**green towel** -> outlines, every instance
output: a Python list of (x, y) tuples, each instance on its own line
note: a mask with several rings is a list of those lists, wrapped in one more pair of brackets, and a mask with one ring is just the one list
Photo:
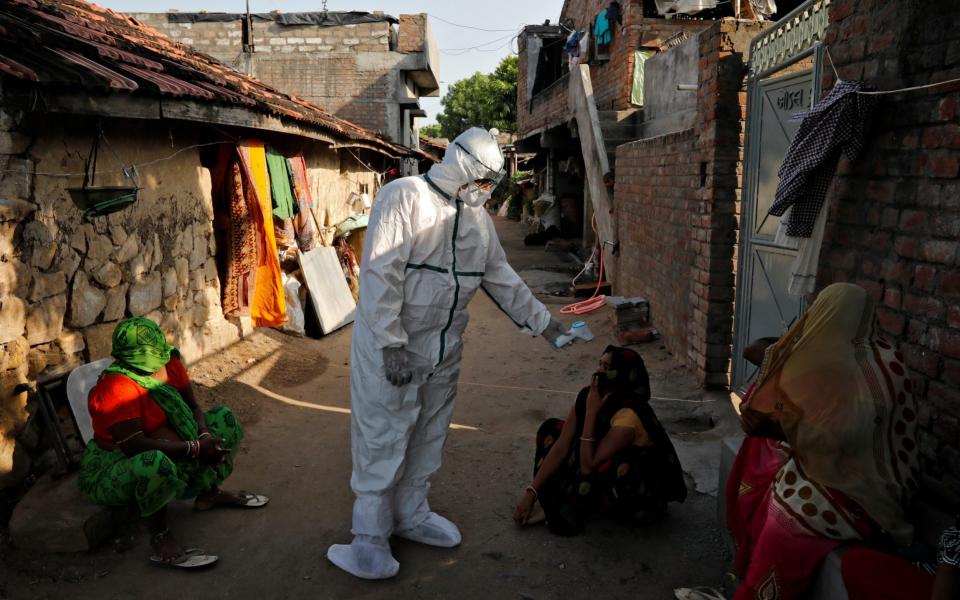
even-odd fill
[(273, 210), (273, 215), (280, 219), (292, 219), (295, 214), (295, 199), (290, 184), (290, 176), (285, 157), (272, 148), (267, 148), (266, 153), (267, 164), (271, 183)]

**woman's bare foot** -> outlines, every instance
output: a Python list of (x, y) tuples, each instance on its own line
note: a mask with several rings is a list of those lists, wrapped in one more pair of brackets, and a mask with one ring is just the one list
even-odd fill
[(151, 537), (151, 545), (156, 553), (164, 563), (173, 563), (183, 556), (184, 551), (173, 535), (168, 529), (164, 531), (156, 534)]
[(246, 493), (228, 491), (219, 488), (216, 488), (206, 493), (199, 495), (195, 500), (195, 509), (200, 511), (209, 510), (216, 507), (234, 505), (241, 505), (246, 501), (248, 497)]
[(523, 525), (534, 525), (539, 524), (545, 522), (545, 514), (542, 508), (536, 506), (533, 510), (528, 518)]

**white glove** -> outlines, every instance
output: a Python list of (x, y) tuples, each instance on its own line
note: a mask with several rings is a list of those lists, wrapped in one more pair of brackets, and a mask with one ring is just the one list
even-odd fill
[(550, 322), (541, 335), (551, 346), (555, 348), (555, 343), (558, 338), (567, 332), (566, 327), (552, 316)]
[(402, 386), (408, 384), (412, 379), (412, 371), (409, 365), (407, 353), (403, 347), (398, 347), (392, 348), (388, 347), (383, 349), (383, 358), (386, 377), (391, 384), (395, 386)]

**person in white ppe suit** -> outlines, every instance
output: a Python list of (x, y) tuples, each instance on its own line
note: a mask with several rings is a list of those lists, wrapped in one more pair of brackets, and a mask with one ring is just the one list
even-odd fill
[(484, 204), (504, 174), (504, 159), (493, 133), (473, 127), (450, 143), (443, 161), (426, 174), (395, 180), (381, 189), (371, 213), (361, 265), (358, 308), (353, 331), (351, 355), (352, 471), (351, 486), (356, 498), (353, 509), (351, 544), (330, 546), (327, 556), (337, 567), (364, 579), (392, 578), (400, 568), (388, 545), (391, 534), (438, 547), (455, 547), (462, 537), (454, 523), (431, 511), (427, 499), (431, 477), (438, 469), (454, 406), (462, 353), (462, 336), (468, 321), (467, 306), (477, 290), (481, 288), (516, 325), (531, 335), (541, 335), (551, 343), (565, 331), (509, 265)]

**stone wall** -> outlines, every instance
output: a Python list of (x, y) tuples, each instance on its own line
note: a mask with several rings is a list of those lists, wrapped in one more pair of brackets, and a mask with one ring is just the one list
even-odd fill
[(766, 26), (723, 18), (699, 34), (699, 59), (696, 126), (689, 130), (623, 145), (617, 149), (615, 204), (621, 245), (616, 293), (647, 296), (651, 301), (651, 314), (655, 325), (661, 330), (665, 345), (696, 374), (702, 385), (721, 388), (728, 386), (732, 343), (736, 251), (742, 172), (746, 94), (744, 87), (745, 66), (750, 41)]
[[(880, 97), (865, 153), (852, 164), (842, 159), (830, 196), (831, 206), (825, 242), (820, 259), (819, 288), (840, 280), (862, 285), (880, 304), (878, 315), (881, 328), (904, 355), (920, 406), (920, 447), (923, 459), (924, 487), (942, 498), (960, 499), (960, 217), (960, 85), (951, 85)], [(904, 1), (834, 0), (830, 7), (830, 23), (825, 40), (842, 79), (862, 79), (877, 89), (893, 89), (926, 84), (960, 77), (960, 4), (943, 2), (927, 5)], [(828, 66), (823, 84), (826, 90), (832, 85), (832, 71)]]
[[(213, 352), (238, 339), (238, 330), (222, 317), (212, 231), (209, 172), (199, 166), (197, 150), (183, 152), (166, 161), (139, 170), (140, 197), (134, 207), (107, 217), (84, 221), (64, 189), (81, 183), (80, 176), (62, 177), (53, 174), (81, 174), (95, 127), (94, 119), (46, 116), (37, 121), (8, 106), (0, 109), (1, 137), (11, 141), (0, 146), (0, 160), (5, 170), (0, 176), (0, 202), (9, 209), (0, 226), (0, 268), (4, 270), (0, 295), (0, 343), (3, 347), (0, 381), (22, 381), (65, 372), (80, 364), (108, 356), (112, 329), (123, 317), (145, 315), (160, 323), (189, 361)], [(180, 147), (196, 143), (195, 127), (162, 128), (153, 123), (112, 121), (104, 126), (112, 147), (100, 155), (97, 184), (123, 184), (116, 155), (125, 161), (141, 163), (171, 154), (171, 140)], [(0, 487), (14, 449), (13, 438), (25, 421), (25, 396), (11, 396), (6, 385), (0, 395)]]
[[(421, 50), (392, 51), (391, 46), (392, 25), (388, 22), (368, 23), (331, 27), (312, 25), (283, 25), (273, 21), (253, 20), (253, 42), (256, 50), (247, 63), (242, 51), (242, 26), (240, 20), (219, 22), (171, 23), (165, 13), (137, 13), (132, 16), (178, 41), (210, 55), (283, 91), (295, 94), (342, 118), (384, 135), (398, 143), (402, 143), (402, 112), (398, 102), (403, 86), (402, 69), (414, 69), (420, 56), (405, 53)], [(424, 48), (426, 32), (425, 15), (401, 15), (401, 37), (411, 49), (419, 40), (420, 48)]]
[[(198, 148), (182, 150), (200, 142), (197, 124), (117, 119), (102, 121), (109, 146), (101, 149), (96, 180), (97, 185), (128, 185), (120, 170), (120, 161), (138, 164), (139, 199), (133, 206), (111, 215), (84, 220), (65, 189), (81, 184), (83, 164), (97, 125), (94, 118), (47, 115), (30, 117), (11, 105), (0, 105), (0, 489), (19, 481), (29, 461), (14, 440), (27, 420), (27, 394), (14, 394), (16, 384), (65, 373), (78, 365), (109, 356), (111, 334), (118, 321), (130, 316), (145, 316), (158, 322), (189, 363), (239, 340), (239, 328), (223, 317), (216, 261), (210, 172), (202, 163)], [(345, 150), (335, 151), (323, 143), (285, 137), (271, 141), (279, 148), (305, 154), (319, 224), (334, 225), (363, 207), (347, 205), (349, 195), (365, 186), (373, 197), (376, 176)], [(357, 153), (369, 165), (378, 157)]]

